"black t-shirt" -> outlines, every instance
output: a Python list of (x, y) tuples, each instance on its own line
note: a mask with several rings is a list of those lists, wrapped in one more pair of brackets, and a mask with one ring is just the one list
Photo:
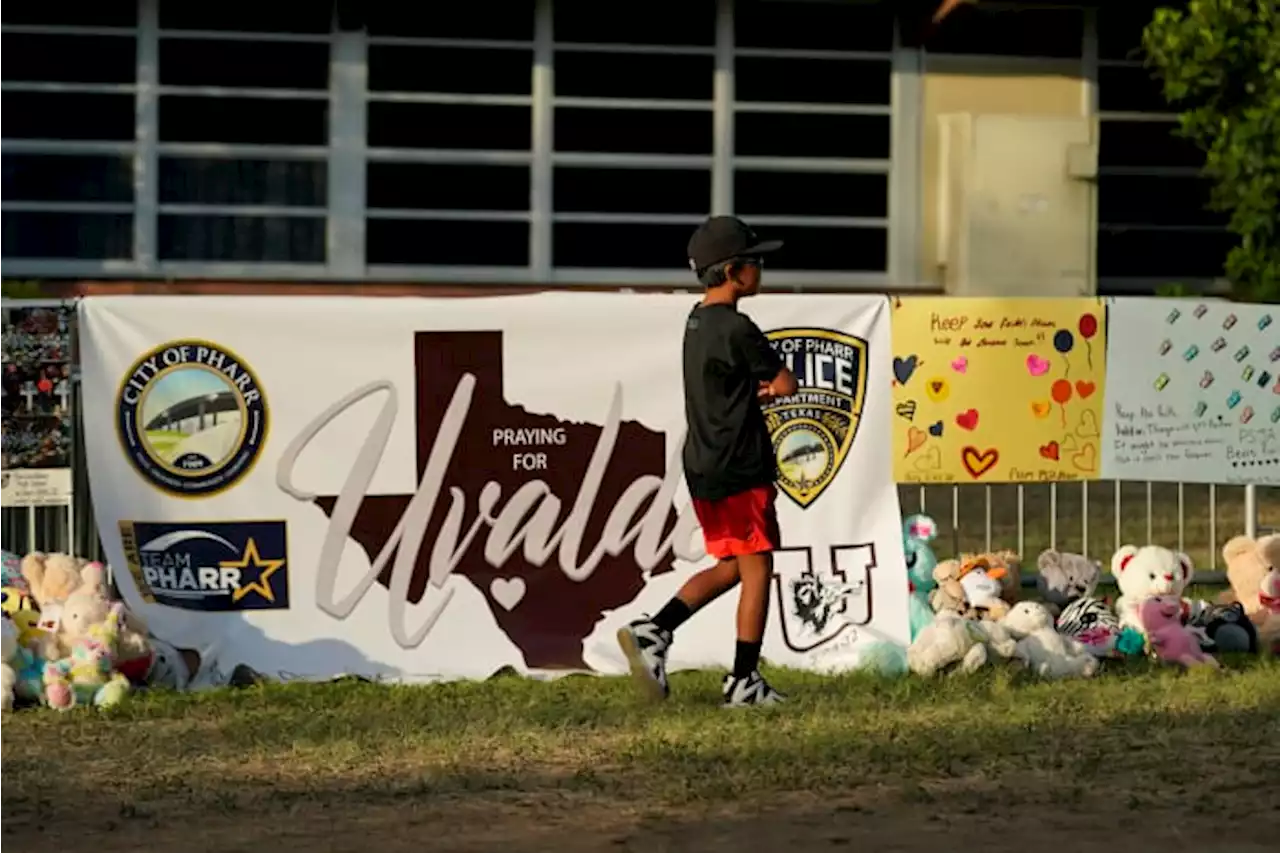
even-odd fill
[(730, 304), (696, 305), (687, 318), (683, 347), (683, 374), (687, 431), (683, 452), (684, 473), (692, 498), (716, 500), (774, 482), (777, 476), (776, 456), (757, 396), (759, 382), (774, 379), (784, 365), (759, 328)]

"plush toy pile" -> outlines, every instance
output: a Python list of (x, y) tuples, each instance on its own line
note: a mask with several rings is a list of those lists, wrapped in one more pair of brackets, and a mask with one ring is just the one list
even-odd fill
[(8, 553), (4, 554), (3, 601), (3, 708), (8, 709), (17, 704), (36, 704), (64, 710), (79, 706), (111, 706), (121, 701), (133, 687), (147, 684), (157, 660), (145, 625), (109, 595), (104, 566), (65, 555), (34, 552), (20, 559)]
[(909, 672), (927, 677), (946, 672), (971, 672), (990, 664), (1011, 661), (1046, 679), (1093, 677), (1105, 661), (1143, 655), (1185, 667), (1218, 667), (1215, 653), (1270, 651), (1280, 655), (1280, 536), (1233, 539), (1222, 549), (1232, 589), (1216, 602), (1187, 599), (1183, 594), (1195, 575), (1188, 555), (1155, 545), (1121, 547), (1111, 558), (1111, 572), (1120, 591), (1114, 605), (1096, 595), (1102, 566), (1080, 555), (1046, 550), (1037, 559), (1036, 587), (1041, 601), (1021, 600), (1020, 556), (1008, 551), (969, 555), (938, 562), (930, 545), (936, 537), (936, 523), (919, 514), (904, 521), (904, 548), (908, 566), (911, 643), (905, 649), (886, 642), (869, 644), (859, 661), (863, 668), (894, 674)]

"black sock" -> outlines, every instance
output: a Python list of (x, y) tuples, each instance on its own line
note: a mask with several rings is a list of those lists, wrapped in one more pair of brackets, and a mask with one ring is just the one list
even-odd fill
[(736, 644), (736, 649), (733, 675), (735, 679), (746, 678), (758, 669), (759, 660), (761, 649), (761, 643), (738, 640)]
[(651, 621), (660, 628), (672, 633), (692, 615), (692, 610), (681, 600), (677, 597), (673, 597), (656, 615)]

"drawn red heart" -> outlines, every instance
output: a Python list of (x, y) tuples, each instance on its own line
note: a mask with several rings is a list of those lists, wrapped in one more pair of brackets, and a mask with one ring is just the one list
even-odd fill
[(1079, 380), (1074, 384), (1078, 395), (1081, 399), (1085, 399), (1092, 395), (1096, 389), (1095, 383), (1082, 380)]
[(1039, 447), (1039, 455), (1043, 458), (1055, 461), (1059, 461), (1060, 455), (1060, 447), (1058, 441), (1052, 441)]
[(957, 415), (955, 419), (958, 426), (967, 430), (973, 430), (977, 425), (979, 418), (979, 414), (977, 410), (972, 408)]

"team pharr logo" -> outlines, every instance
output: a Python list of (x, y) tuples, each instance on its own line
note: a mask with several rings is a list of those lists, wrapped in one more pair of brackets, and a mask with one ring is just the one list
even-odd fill
[(767, 338), (797, 379), (797, 394), (768, 403), (764, 411), (777, 458), (779, 487), (801, 508), (806, 508), (819, 497), (838, 473), (852, 445), (859, 426), (865, 400), (868, 344), (865, 340), (838, 331), (810, 328), (778, 329), (767, 333)]
[(117, 397), (117, 429), (124, 452), (141, 476), (159, 489), (180, 497), (206, 497), (228, 489), (246, 475), (260, 454), (267, 438), (268, 410), (262, 387), (252, 370), (241, 358), (225, 348), (204, 340), (180, 340), (166, 343), (143, 354), (124, 375)]
[(140, 595), (148, 603), (199, 611), (234, 611), (256, 609), (287, 609), (290, 605), (286, 522), (270, 520), (187, 522), (125, 521), (120, 522), (121, 540), (127, 566)]

